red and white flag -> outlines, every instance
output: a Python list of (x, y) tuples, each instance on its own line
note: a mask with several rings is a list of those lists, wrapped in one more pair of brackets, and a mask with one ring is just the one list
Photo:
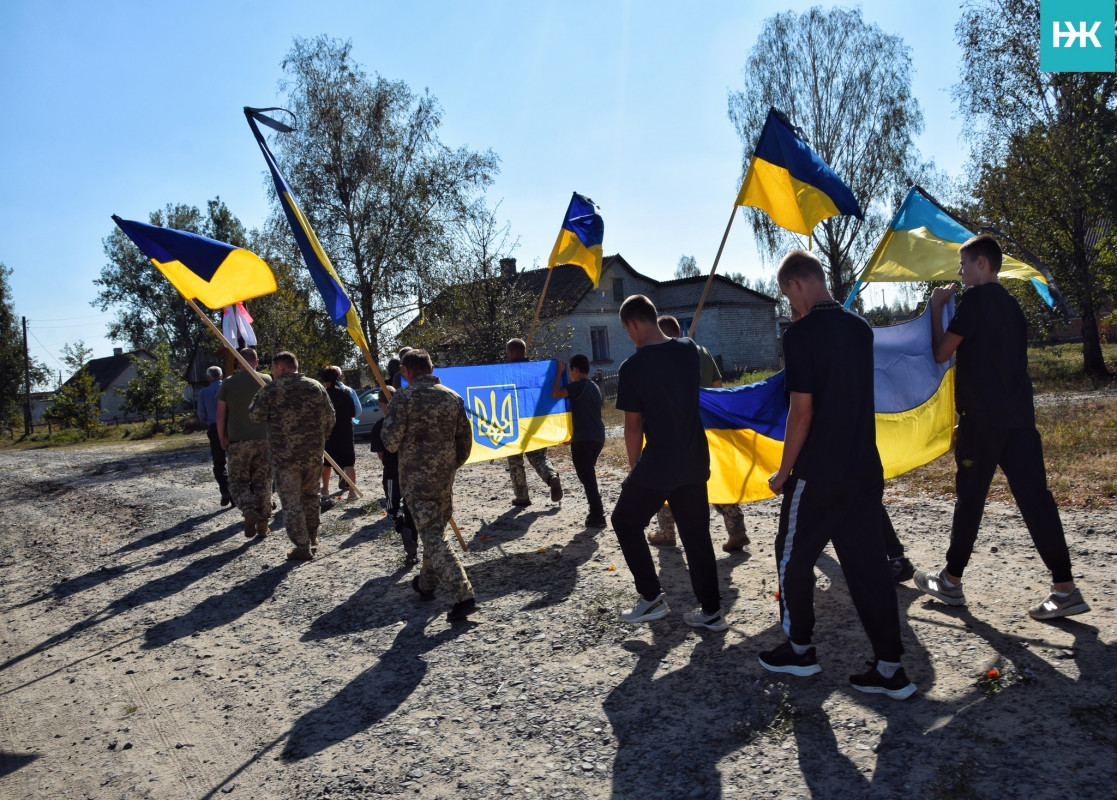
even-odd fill
[(223, 307), (223, 334), (231, 343), (236, 344), (238, 339), (243, 339), (246, 346), (254, 346), (258, 343), (251, 325), (253, 321), (242, 301), (234, 305)]

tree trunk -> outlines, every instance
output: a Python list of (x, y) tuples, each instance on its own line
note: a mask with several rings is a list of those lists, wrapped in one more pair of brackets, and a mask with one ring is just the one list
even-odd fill
[(1085, 373), (1092, 378), (1103, 379), (1111, 377), (1105, 363), (1102, 350), (1096, 313), (1093, 305), (1084, 305), (1081, 311), (1083, 346), (1083, 365)]

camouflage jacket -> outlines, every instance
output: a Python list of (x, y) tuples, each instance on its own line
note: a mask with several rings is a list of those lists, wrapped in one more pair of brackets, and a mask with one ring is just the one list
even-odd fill
[(472, 445), (472, 430), (462, 398), (454, 391), (442, 385), (437, 377), (424, 374), (396, 394), (387, 411), (382, 430), (382, 440), (387, 450), (399, 453), (399, 471), (401, 488), (405, 496), (429, 498), (442, 497), (451, 491), (455, 472), (468, 458)]
[(249, 417), (251, 421), (266, 424), (269, 452), (273, 464), (304, 461), (316, 457), (321, 460), (325, 440), (335, 421), (335, 412), (324, 387), (316, 381), (298, 373), (283, 376), (260, 388), (250, 406)]

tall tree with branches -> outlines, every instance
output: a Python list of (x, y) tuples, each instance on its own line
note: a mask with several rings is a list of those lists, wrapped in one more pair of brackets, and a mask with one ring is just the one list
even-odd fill
[[(742, 179), (770, 107), (782, 110), (801, 131), (811, 147), (849, 186), (864, 212), (864, 220), (843, 216), (824, 220), (814, 231), (817, 251), (826, 268), (831, 291), (838, 300), (846, 298), (857, 273), (875, 247), (910, 180), (919, 169), (913, 139), (922, 129), (922, 112), (911, 92), (911, 52), (899, 36), (887, 35), (876, 25), (865, 22), (859, 9), (813, 7), (802, 14), (784, 11), (766, 20), (744, 68), (744, 89), (729, 94), (729, 115), (744, 146)], [(764, 257), (776, 261), (787, 249), (804, 246), (799, 237), (775, 225), (765, 213), (755, 209), (745, 209)]]
[(436, 99), (427, 93), (416, 94), (403, 82), (370, 76), (351, 58), (351, 43), (322, 36), (312, 39), (297, 38), (283, 62), (286, 105), (296, 118), (296, 131), (275, 139), (277, 158), (326, 251), (355, 303), (372, 353), (379, 357), (381, 325), (416, 297), (434, 269), (449, 257), (453, 245), (449, 228), (466, 214), (477, 193), (489, 184), (499, 169), (496, 154), (447, 147), (438, 138), (443, 113)]

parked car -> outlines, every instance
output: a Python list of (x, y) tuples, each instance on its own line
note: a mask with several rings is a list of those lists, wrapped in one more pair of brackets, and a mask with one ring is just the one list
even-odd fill
[(361, 407), (358, 424), (354, 426), (354, 435), (369, 435), (373, 427), (383, 416), (379, 406), (379, 389), (368, 389), (358, 392)]

